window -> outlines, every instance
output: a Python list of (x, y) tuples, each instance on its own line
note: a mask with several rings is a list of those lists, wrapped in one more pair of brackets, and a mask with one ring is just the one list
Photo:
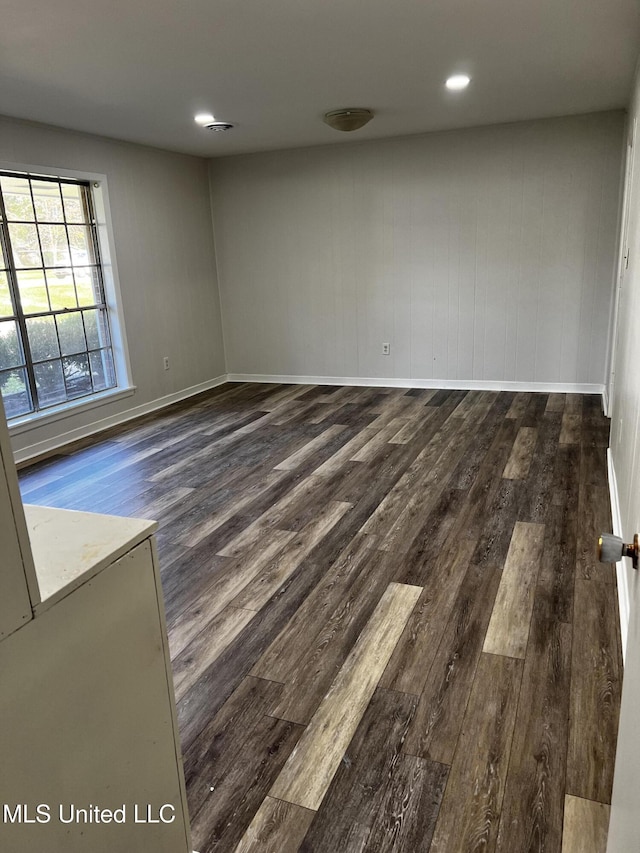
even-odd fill
[(96, 223), (89, 182), (0, 170), (0, 387), (8, 419), (36, 413), (114, 388), (117, 384)]

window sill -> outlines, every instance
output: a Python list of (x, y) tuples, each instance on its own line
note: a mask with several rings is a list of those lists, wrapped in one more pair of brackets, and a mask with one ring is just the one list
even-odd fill
[(15, 418), (8, 422), (9, 431), (10, 435), (17, 435), (47, 424), (70, 417), (88, 410), (132, 396), (135, 392), (137, 386), (129, 386), (124, 388), (118, 388), (93, 396), (88, 399), (83, 399), (62, 405), (50, 408), (44, 411)]

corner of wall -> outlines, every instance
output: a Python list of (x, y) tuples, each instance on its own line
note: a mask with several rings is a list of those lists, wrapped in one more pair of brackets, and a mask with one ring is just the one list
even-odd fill
[(214, 203), (212, 186), (213, 180), (212, 174), (214, 161), (210, 157), (207, 161), (208, 191), (209, 197), (210, 219), (214, 251), (214, 260), (216, 279), (216, 291), (217, 293), (221, 327), (224, 364), (225, 373), (229, 373), (229, 360), (227, 346), (225, 327), (225, 315), (222, 297), (222, 289), (220, 285), (220, 272), (218, 260), (218, 246), (216, 240), (216, 236), (214, 210)]

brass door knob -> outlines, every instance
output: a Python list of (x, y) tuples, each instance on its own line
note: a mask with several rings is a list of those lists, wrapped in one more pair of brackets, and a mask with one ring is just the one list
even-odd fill
[(638, 565), (640, 549), (638, 533), (635, 534), (633, 544), (625, 544), (622, 538), (609, 533), (602, 533), (599, 538), (598, 543), (598, 556), (600, 561), (606, 563), (617, 562), (624, 557), (631, 557), (633, 568), (638, 570)]

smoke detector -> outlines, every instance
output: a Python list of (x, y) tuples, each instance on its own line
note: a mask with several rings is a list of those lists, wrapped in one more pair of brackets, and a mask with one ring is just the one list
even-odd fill
[(326, 113), (323, 118), (323, 121), (335, 130), (347, 132), (353, 131), (361, 128), (365, 125), (372, 119), (374, 114), (371, 110), (362, 108), (343, 108), (345, 109), (334, 110)]

